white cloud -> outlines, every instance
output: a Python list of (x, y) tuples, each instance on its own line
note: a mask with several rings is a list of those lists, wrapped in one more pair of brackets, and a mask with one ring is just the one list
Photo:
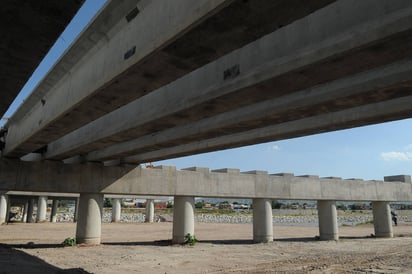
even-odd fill
[(280, 147), (277, 145), (270, 145), (272, 146), (268, 147), (268, 150), (275, 151), (280, 150)]
[(412, 160), (412, 153), (410, 152), (398, 152), (392, 151), (394, 152), (387, 152), (381, 153), (381, 157), (386, 161), (395, 161), (393, 160), (402, 161), (407, 161)]

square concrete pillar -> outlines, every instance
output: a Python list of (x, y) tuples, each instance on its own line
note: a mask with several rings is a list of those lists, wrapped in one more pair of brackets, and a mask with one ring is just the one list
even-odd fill
[(393, 236), (393, 230), (392, 225), (390, 205), (389, 202), (383, 201), (374, 201), (373, 203), (372, 201), (373, 213), (373, 220), (375, 232), (375, 236), (377, 237), (392, 238)]
[(173, 235), (172, 242), (176, 244), (181, 244), (185, 242), (185, 235), (189, 234), (194, 237), (194, 207), (195, 201), (194, 197), (176, 196), (174, 199), (174, 203), (173, 226)]
[(103, 194), (81, 193), (79, 198), (78, 215), (78, 219), (76, 229), (76, 235), (77, 243), (81, 244), (94, 245), (100, 244), (101, 240), (101, 227), (103, 207), (103, 202), (104, 198)]
[(339, 240), (338, 228), (337, 217), (336, 202), (332, 201), (319, 200), (317, 203), (318, 212), (319, 226), (320, 240)]
[(154, 200), (152, 199), (147, 199), (146, 202), (146, 209), (145, 222), (152, 223), (154, 222), (154, 209), (155, 205), (154, 204)]
[(253, 200), (253, 241), (256, 243), (265, 243), (273, 241), (273, 219), (272, 214), (271, 199), (257, 198)]
[(38, 201), (37, 212), (37, 216), (36, 221), (39, 222), (46, 222), (47, 204), (47, 196), (39, 196)]
[(112, 200), (112, 222), (120, 222), (121, 218), (121, 199), (117, 198), (113, 199)]
[(9, 199), (8, 195), (4, 194), (1, 194), (0, 197), (0, 225), (8, 222), (7, 217), (9, 208), (8, 208), (9, 203)]

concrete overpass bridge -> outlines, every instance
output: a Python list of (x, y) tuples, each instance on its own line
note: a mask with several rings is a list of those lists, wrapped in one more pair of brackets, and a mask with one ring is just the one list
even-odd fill
[[(128, 193), (137, 184), (148, 188), (149, 182), (139, 183), (133, 168), (140, 163), (282, 139), (412, 117), (412, 93), (410, 76), (412, 69), (412, 3), (407, 0), (347, 0), (292, 1), (178, 0), (170, 2), (142, 0), (108, 1), (1, 130), (2, 152), (0, 176), (0, 187), (5, 190), (39, 191), (62, 192), (78, 192), (83, 206), (94, 204), (97, 212), (102, 199), (102, 191), (125, 176), (131, 180), (122, 191)], [(88, 237), (88, 214), (84, 213), (77, 236), (85, 241), (99, 241), (100, 237)], [(372, 199), (369, 192), (387, 183), (380, 182), (377, 187), (366, 188), (367, 200), (410, 200), (410, 189), (406, 189), (406, 196), (394, 196), (390, 199), (379, 195)], [(181, 209), (192, 206), (190, 197), (203, 195), (190, 185), (193, 193), (172, 193), (181, 198)], [(322, 192), (325, 184), (315, 186), (310, 184), (304, 188)], [(354, 184), (346, 184), (343, 193), (349, 194)], [(172, 184), (155, 184), (160, 189), (170, 189)], [(230, 189), (241, 187), (236, 183), (224, 185)], [(310, 198), (328, 201), (334, 197), (314, 197)], [(47, 181), (52, 179), (52, 184), (37, 184), (38, 180)], [(18, 159), (35, 160), (40, 162), (23, 162)], [(6, 92), (14, 96), (16, 90), (11, 89)], [(120, 167), (106, 167), (120, 162)], [(252, 196), (257, 199), (275, 198), (269, 197)], [(383, 212), (388, 213), (388, 203)], [(176, 229), (183, 233), (185, 227)]]

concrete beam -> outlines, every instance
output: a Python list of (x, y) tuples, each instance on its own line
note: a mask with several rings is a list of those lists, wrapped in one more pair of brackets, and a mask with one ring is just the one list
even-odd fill
[(126, 163), (141, 163), (179, 157), (212, 151), (231, 148), (284, 139), (310, 135), (322, 132), (348, 128), (405, 118), (412, 116), (411, 102), (412, 96), (407, 96), (378, 103), (370, 104), (335, 112), (329, 113), (277, 124), (270, 126), (259, 128), (209, 139), (205, 139), (190, 143), (167, 148), (160, 149), (127, 157), (122, 160)]
[(0, 158), (0, 188), (4, 190), (11, 191), (53, 192), (72, 193), (81, 193), (90, 190), (95, 190), (104, 185), (108, 186), (135, 168), (135, 165), (130, 165), (105, 167), (101, 164), (96, 163), (78, 164), (68, 165), (61, 162), (54, 161), (34, 162), (25, 162), (12, 159)]
[[(206, 169), (182, 170), (178, 171), (173, 167), (162, 167), (146, 169), (139, 167), (132, 169), (126, 169), (126, 167), (109, 167), (90, 169), (93, 165), (87, 165), (82, 169), (82, 165), (74, 166), (78, 169), (71, 169), (69, 173), (60, 175), (59, 171), (65, 170), (54, 163), (31, 163), (35, 167), (45, 171), (39, 173), (31, 173), (31, 169), (27, 170), (21, 169), (19, 175), (0, 180), (0, 189), (9, 190), (55, 192), (60, 191), (64, 193), (79, 193), (86, 192), (90, 193), (139, 195), (144, 196), (184, 196), (229, 198), (233, 197), (240, 198), (293, 199), (306, 200), (362, 201), (412, 201), (412, 183), (352, 180), (344, 180), (336, 178), (321, 178), (314, 176), (304, 177), (289, 175), (269, 175), (264, 172), (251, 172), (241, 173), (237, 170), (223, 170), (210, 172)], [(76, 176), (70, 176), (77, 171)]]
[[(398, 49), (386, 45), (388, 39), (404, 39), (407, 32), (412, 30), (412, 7), (409, 1), (400, 1), (389, 9), (384, 4), (377, 9), (374, 1), (362, 1), (362, 7), (370, 12), (360, 15), (359, 10), (359, 1), (338, 1), (331, 5), (268, 35), (201, 68), (84, 126), (49, 144), (45, 156), (49, 159), (63, 159), (78, 153), (82, 154), (109, 144), (150, 134), (154, 131), (184, 124), (231, 110), (244, 104), (251, 104), (255, 100), (265, 100), (300, 90), (351, 74), (402, 59), (410, 54), (407, 49), (402, 56), (392, 53)], [(357, 69), (352, 63), (351, 68), (341, 69), (333, 75), (325, 71), (335, 64), (334, 59), (339, 58), (359, 62), (359, 56), (370, 54), (369, 49), (379, 45), (388, 50), (385, 55), (391, 58), (376, 58), (374, 65)], [(294, 85), (285, 85), (285, 81), (299, 77), (295, 73), (300, 70), (307, 72), (308, 70), (317, 71), (316, 78), (307, 78)], [(232, 69), (237, 70), (236, 76), (224, 77)], [(363, 97), (363, 103), (369, 100)], [(124, 117), (128, 117), (126, 124)]]
[[(164, 85), (252, 41), (311, 13), (335, 1), (333, 0), (320, 0), (308, 2), (300, 0), (264, 0), (254, 1), (232, 0), (200, 0), (152, 1), (120, 0), (109, 1), (88, 27), (25, 103), (25, 107), (13, 118), (16, 127), (9, 127), (10, 133), (19, 129), (18, 121), (31, 119), (37, 126), (30, 131), (15, 133), (17, 137), (27, 137), (10, 157), (36, 150), (64, 134)], [(32, 123), (21, 125), (24, 129)], [(43, 99), (44, 105), (39, 103), (39, 98)]]
[[(400, 82), (403, 87), (412, 86), (410, 79), (412, 72), (412, 61), (402, 61), (331, 82), (323, 85), (308, 89), (237, 109), (195, 122), (160, 131), (126, 142), (121, 143), (89, 153), (84, 157), (89, 161), (101, 161), (131, 155), (140, 151), (163, 148), (178, 143), (187, 143), (198, 140), (200, 136), (208, 135), (212, 132), (229, 132), (244, 131), (252, 125), (260, 125), (262, 122), (276, 124), (281, 116), (283, 120), (287, 120), (291, 109), (296, 114), (288, 119), (296, 116), (299, 109), (316, 109), (316, 111), (305, 115), (310, 116), (316, 113), (318, 117), (321, 111), (319, 105), (324, 105), (323, 109), (333, 113), (334, 108), (340, 110), (348, 98), (367, 96), (383, 90), (387, 91), (398, 89)], [(285, 132), (280, 129), (281, 125), (273, 128), (270, 139), (277, 139), (277, 136), (284, 136)], [(318, 128), (317, 124), (309, 124), (303, 121), (300, 132), (310, 126)], [(386, 116), (390, 117), (394, 109), (388, 108)], [(253, 138), (247, 134), (249, 143), (254, 143)], [(385, 113), (372, 113), (380, 118)], [(359, 116), (359, 123), (364, 123), (364, 119)], [(406, 104), (406, 112), (412, 113)], [(342, 102), (337, 105), (332, 102)], [(408, 98), (402, 100), (407, 103)], [(371, 101), (366, 104), (371, 106)], [(261, 134), (256, 137), (261, 138)], [(326, 125), (325, 128), (332, 126)]]
[[(172, 2), (154, 1), (144, 7), (140, 7), (140, 13), (128, 23), (126, 17), (138, 3), (134, 0), (124, 0), (120, 1), (110, 1), (90, 25), (88, 29), (82, 33), (75, 44), (68, 51), (50, 75), (39, 86), (33, 93), (32, 97), (27, 103), (22, 105), (22, 110), (7, 123), (8, 133), (4, 154), (10, 157), (18, 157), (38, 149), (38, 145), (28, 142), (30, 138), (40, 138), (35, 136), (40, 130), (45, 129), (57, 120), (62, 118), (82, 102), (104, 87), (111, 85), (116, 82), (116, 78), (137, 63), (143, 62), (152, 54), (174, 40), (216, 9), (220, 8), (228, 0), (201, 0), (197, 1), (187, 0), (176, 0)], [(140, 96), (144, 95), (145, 90), (138, 90)], [(78, 117), (80, 121), (89, 115), (83, 115)], [(43, 139), (56, 137), (50, 134)], [(111, 109), (119, 106), (113, 105)], [(132, 92), (136, 93), (134, 87)], [(101, 115), (101, 111), (96, 114)]]

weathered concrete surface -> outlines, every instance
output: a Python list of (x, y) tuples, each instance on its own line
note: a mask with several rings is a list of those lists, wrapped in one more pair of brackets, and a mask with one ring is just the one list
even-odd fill
[[(306, 125), (300, 119), (315, 117), (320, 120), (334, 113), (344, 115), (344, 122), (312, 126), (310, 130), (278, 134), (273, 129), (268, 136), (256, 135), (238, 143), (227, 143), (209, 147), (201, 152), (256, 143), (280, 138), (291, 137), (385, 121), (400, 119), (412, 116), (412, 108), (395, 109), (385, 106), (386, 113), (380, 106), (394, 102), (409, 105), (411, 92), (411, 58), (412, 4), (407, 1), (399, 1), (394, 5), (377, 7), (373, 1), (352, 2), (348, 1), (339, 1), (272, 33), (193, 72), (86, 125), (49, 144), (44, 157), (52, 159), (63, 159), (77, 154), (86, 155), (87, 160), (108, 160), (135, 154), (144, 154), (163, 149), (173, 148), (195, 142), (199, 145), (206, 143), (212, 137), (246, 133), (250, 130), (297, 121), (298, 126)], [(195, 147), (192, 151), (177, 153), (163, 157), (179, 156), (199, 152)], [(358, 108), (368, 108), (369, 116), (357, 116)], [(225, 74), (233, 69), (234, 75), (226, 78)], [(144, 157), (127, 159), (144, 162)], [(359, 10), (369, 9), (367, 15)]]
[(84, 1), (80, 0), (50, 1), (52, 0), (33, 1), (21, 0), (14, 0), (12, 1), (2, 1), (0, 12), (0, 81), (1, 85), (0, 94), (0, 117), (4, 114), (9, 106), (40, 62), (65, 28)]
[(384, 201), (376, 201), (372, 203), (373, 211), (373, 221), (375, 232), (375, 236), (378, 237), (384, 237), (389, 238), (393, 237), (393, 230), (391, 216), (391, 212), (390, 205), (388, 202)]
[(76, 228), (76, 237), (77, 243), (81, 244), (85, 244), (92, 245), (100, 244), (101, 238), (101, 223), (103, 211), (103, 195), (99, 194), (81, 193), (79, 201), (79, 205), (78, 222)]
[[(12, 168), (9, 176), (4, 177), (4, 172), (0, 173), (0, 187), (4, 190), (36, 191), (47, 192), (120, 194), (150, 196), (172, 196), (258, 198), (311, 200), (358, 201), (412, 201), (412, 184), (408, 182), (394, 182), (351, 180), (343, 180), (339, 178), (320, 178), (316, 176), (295, 176), (288, 174), (271, 175), (261, 171), (256, 171), (241, 173), (236, 169), (226, 169), (209, 172), (208, 168), (192, 168), (188, 170), (178, 170), (174, 167), (162, 167), (146, 169), (139, 167), (135, 168), (121, 167), (102, 167), (94, 164), (80, 165), (65, 165), (49, 161), (42, 163), (34, 163), (32, 168), (21, 166), (19, 170), (19, 177), (12, 176), (15, 172)], [(410, 175), (405, 178), (410, 180)]]
[[(152, 91), (213, 60), (262, 36), (286, 25), (334, 1), (332, 0), (321, 0), (309, 3), (301, 0), (283, 0), (279, 1), (263, 0), (256, 1), (230, 0), (212, 0), (140, 1), (125, 0), (121, 1), (110, 1), (82, 35), (34, 92), (9, 124), (9, 136), (5, 154), (12, 156), (20, 156), (38, 149), (57, 138), (94, 119)], [(136, 5), (139, 11), (135, 18), (126, 19)], [(41, 103), (37, 98), (44, 98), (45, 104)]]
[[(39, 162), (26, 162), (10, 159), (0, 158), (0, 188), (5, 191), (11, 191), (15, 190), (20, 191), (44, 192), (79, 193), (86, 191), (91, 185), (93, 190), (97, 186), (109, 185), (122, 177), (136, 166), (129, 165), (112, 167), (105, 167), (99, 163), (75, 164), (64, 164), (60, 162), (49, 161)], [(73, 186), (73, 190), (68, 190), (72, 188)]]

